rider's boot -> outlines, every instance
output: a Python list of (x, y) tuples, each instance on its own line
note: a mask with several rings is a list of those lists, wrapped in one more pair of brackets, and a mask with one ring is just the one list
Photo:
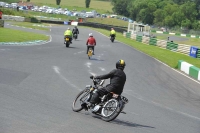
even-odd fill
[(87, 104), (85, 102), (82, 104), (81, 105), (83, 108), (84, 109), (87, 111), (88, 109)]

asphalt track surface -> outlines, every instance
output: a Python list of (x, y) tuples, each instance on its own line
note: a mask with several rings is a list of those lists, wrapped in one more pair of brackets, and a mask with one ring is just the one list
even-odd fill
[[(108, 133), (178, 133), (200, 133), (200, 84), (177, 72), (158, 61), (128, 46), (117, 41), (113, 43), (106, 37), (95, 31), (85, 28), (80, 28), (80, 34), (78, 40), (73, 42), (68, 49), (63, 45), (63, 33), (67, 27), (65, 26), (52, 26), (50, 32), (41, 32), (52, 36), (52, 41), (46, 44), (34, 46), (0, 46), (0, 133)], [(120, 114), (117, 119), (111, 122), (104, 122), (98, 117), (90, 113), (83, 111), (77, 113), (72, 111), (71, 106), (76, 95), (85, 88), (85, 85), (92, 83), (89, 77), (92, 74), (104, 74), (115, 68), (115, 62), (120, 59), (124, 59), (127, 65), (125, 69), (127, 76), (127, 81), (124, 90), (123, 95), (127, 97), (129, 101), (124, 110), (128, 114)], [(85, 42), (90, 32), (92, 32), (97, 41), (97, 45), (95, 49), (95, 54), (90, 61), (87, 57)], [(19, 28), (18, 29), (30, 31), (31, 29)], [(33, 32), (39, 32), (35, 30), (31, 30)]]

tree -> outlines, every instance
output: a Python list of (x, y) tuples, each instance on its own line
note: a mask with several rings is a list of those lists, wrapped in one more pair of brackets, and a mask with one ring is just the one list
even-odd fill
[(30, 2), (30, 0), (27, 0), (27, 2)]
[(171, 27), (175, 26), (174, 25), (174, 22), (172, 17), (171, 16), (167, 16), (167, 18), (166, 16), (164, 22), (166, 26)]
[(85, 0), (86, 8), (89, 8), (90, 4), (90, 1), (92, 0)]
[(198, 14), (196, 8), (196, 4), (193, 2), (186, 2), (186, 3), (180, 6), (181, 10), (184, 14), (186, 18), (190, 20), (192, 22), (194, 20), (196, 20)]
[(190, 27), (191, 29), (191, 21), (188, 19), (186, 19), (182, 21), (182, 26), (189, 29)]
[(61, 0), (56, 0), (56, 4), (59, 5), (60, 5)]
[(154, 14), (154, 23), (159, 26), (164, 26), (165, 24), (164, 25), (164, 20), (166, 16), (166, 12), (165, 11), (161, 9), (157, 9), (154, 13), (153, 16)]
[(112, 9), (115, 13), (126, 16), (127, 18), (129, 16), (129, 12), (127, 8), (130, 2), (130, 0), (112, 0), (113, 9)]
[(172, 15), (173, 21), (174, 19), (174, 24), (177, 25), (181, 27), (182, 25), (181, 24), (184, 19), (185, 19), (185, 15), (183, 13), (183, 11), (182, 13), (179, 9), (179, 11), (173, 13)]

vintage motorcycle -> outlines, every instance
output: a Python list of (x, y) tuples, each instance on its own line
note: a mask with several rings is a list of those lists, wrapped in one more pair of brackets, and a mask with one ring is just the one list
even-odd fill
[(64, 45), (65, 43), (66, 47), (69, 47), (70, 43), (70, 39), (67, 35), (64, 40)]
[(75, 32), (73, 35), (73, 39), (76, 40), (78, 36)]
[(88, 58), (90, 59), (92, 57), (93, 53), (93, 49), (90, 47), (89, 46), (88, 53)]
[[(103, 120), (108, 122), (113, 120), (121, 113), (127, 114), (123, 111), (123, 110), (125, 106), (128, 102), (128, 99), (125, 97), (121, 95), (118, 95), (112, 92), (104, 96), (99, 98), (101, 99), (98, 103), (97, 102), (93, 108), (91, 108), (88, 106), (87, 106), (89, 110), (90, 111), (94, 114), (95, 114), (101, 117), (102, 119)], [(87, 85), (85, 89), (80, 92), (76, 97), (73, 103), (72, 108), (73, 111), (78, 112), (84, 109), (81, 105), (84, 103), (89, 104), (89, 102), (88, 102), (91, 98), (93, 93), (99, 89), (99, 87), (103, 87), (104, 82), (105, 80), (94, 79), (93, 77), (93, 84), (95, 85)], [(78, 106), (76, 105), (79, 104)]]
[(114, 34), (113, 36), (112, 34), (110, 39), (112, 43), (113, 41), (114, 43), (115, 38)]

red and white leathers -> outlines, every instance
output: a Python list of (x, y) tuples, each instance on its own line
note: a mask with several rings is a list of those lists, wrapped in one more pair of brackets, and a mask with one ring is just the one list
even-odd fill
[(92, 36), (90, 36), (87, 41), (86, 44), (86, 45), (91, 46), (96, 46), (96, 41), (94, 37)]

